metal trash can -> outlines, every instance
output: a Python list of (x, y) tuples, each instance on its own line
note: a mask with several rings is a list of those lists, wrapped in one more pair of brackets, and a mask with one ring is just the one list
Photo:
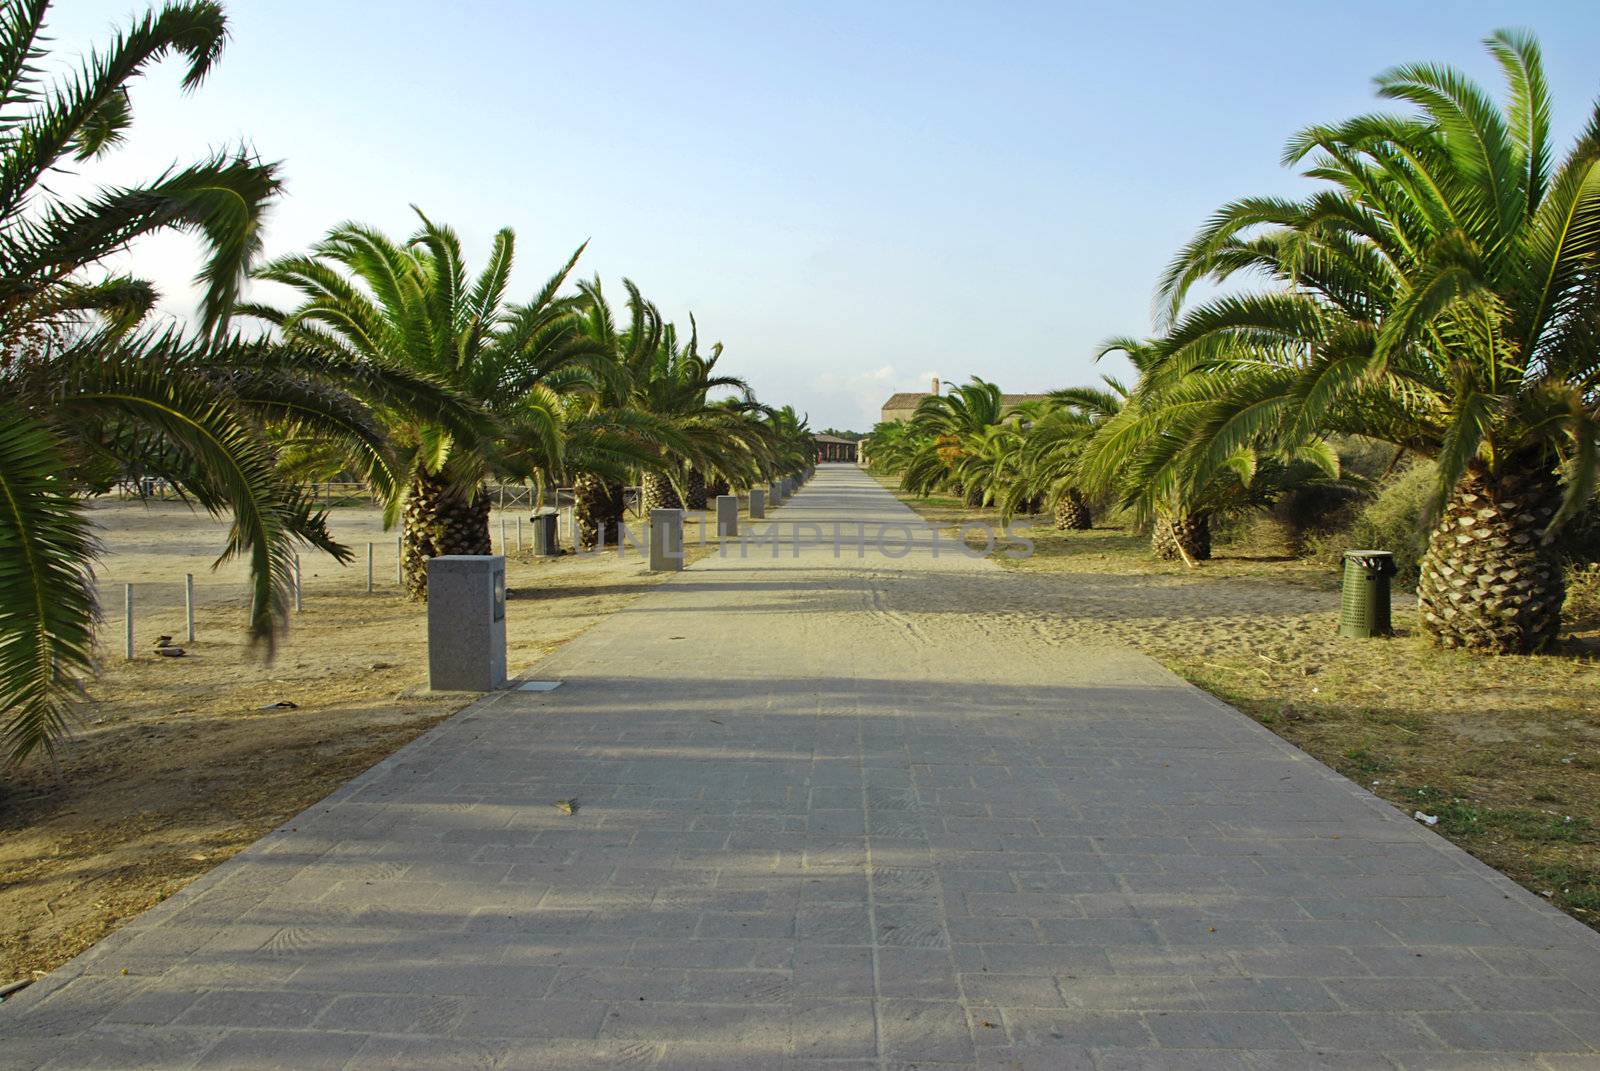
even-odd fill
[(533, 526), (533, 548), (535, 555), (546, 556), (559, 555), (561, 551), (558, 533), (559, 512), (549, 508), (536, 511), (531, 518)]
[(1339, 635), (1360, 638), (1392, 635), (1391, 612), (1391, 577), (1398, 571), (1392, 553), (1378, 550), (1349, 550), (1344, 553)]

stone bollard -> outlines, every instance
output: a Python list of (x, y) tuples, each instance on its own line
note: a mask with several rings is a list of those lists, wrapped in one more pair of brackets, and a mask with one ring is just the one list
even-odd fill
[(649, 567), (651, 571), (677, 571), (682, 569), (684, 564), (683, 524), (684, 511), (680, 509), (650, 509), (650, 522)]
[(738, 512), (739, 502), (737, 497), (733, 495), (723, 495), (716, 498), (715, 503), (717, 526), (717, 533), (719, 537), (733, 537), (739, 535), (738, 520)]
[(765, 519), (766, 492), (761, 488), (752, 488), (749, 492), (749, 511), (751, 519)]
[(769, 497), (770, 501), (773, 505), (777, 505), (781, 503), (783, 499), (783, 486), (782, 481), (774, 481), (769, 484)]
[(444, 555), (428, 560), (428, 642), (429, 688), (434, 691), (490, 691), (503, 687), (507, 678), (505, 607), (505, 560), (503, 556), (473, 555)]
[(533, 546), (534, 554), (540, 556), (552, 556), (560, 554), (560, 547), (558, 529), (559, 513), (553, 509), (540, 509), (531, 516), (533, 530)]

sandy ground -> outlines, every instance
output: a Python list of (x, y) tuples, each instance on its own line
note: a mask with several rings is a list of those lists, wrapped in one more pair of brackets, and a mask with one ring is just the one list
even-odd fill
[[(1085, 645), (1127, 645), (1141, 650), (1404, 810), (1438, 818), (1437, 831), (1589, 925), (1600, 928), (1600, 620), (1591, 593), (1572, 593), (1561, 652), (1537, 657), (1486, 657), (1435, 648), (1420, 633), (1412, 594), (1395, 592), (1393, 640), (1354, 640), (1338, 637), (1338, 577), (1323, 563), (1291, 559), (1260, 541), (1218, 546), (1215, 558), (1196, 569), (1152, 559), (1147, 540), (1112, 526), (1086, 532), (1056, 533), (1045, 518), (1033, 518), (1037, 553), (1025, 560), (1005, 560), (1007, 581), (983, 596), (954, 582), (929, 592), (926, 611), (965, 615), (977, 642), (997, 645), (1021, 629), (1068, 649)], [(940, 523), (983, 516), (950, 500), (922, 501), (901, 497), (927, 518)]]
[[(464, 701), (401, 697), (426, 681), (425, 614), (398, 594), (394, 533), (384, 533), (377, 509), (350, 507), (333, 511), (334, 534), (358, 553), (347, 568), (318, 553), (303, 556), (304, 606), (269, 664), (244, 645), (244, 568), (233, 564), (211, 571), (226, 526), (180, 504), (103, 501), (95, 509), (107, 552), (98, 570), (106, 618), (101, 633), (102, 670), (77, 732), (59, 755), (57, 772), (40, 763), (0, 773), (0, 984), (57, 966), (147, 907), (164, 898), (462, 706)], [(516, 554), (515, 515), (507, 514), (512, 557), (508, 565), (508, 662), (514, 675), (660, 581), (637, 556), (573, 556), (545, 560)], [(136, 660), (123, 660), (123, 586), (135, 584)], [(182, 578), (196, 574), (197, 642), (185, 643)], [(188, 652), (181, 658), (156, 657), (152, 648), (161, 634), (172, 635)], [(374, 593), (366, 594), (366, 542), (375, 543)], [(499, 514), (490, 525), (498, 545)], [(263, 709), (283, 701), (294, 708)]]

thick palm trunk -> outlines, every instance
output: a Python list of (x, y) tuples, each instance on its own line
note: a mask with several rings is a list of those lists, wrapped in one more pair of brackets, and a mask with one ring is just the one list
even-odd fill
[(1442, 646), (1480, 649), (1500, 653), (1529, 653), (1547, 648), (1558, 638), (1565, 591), (1563, 572), (1554, 550), (1543, 541), (1544, 530), (1560, 504), (1561, 486), (1555, 473), (1534, 468), (1494, 477), (1472, 470), (1458, 483), (1430, 537), (1418, 587), (1419, 609), (1424, 629)]
[(727, 480), (717, 477), (708, 484), (707, 491), (708, 501), (717, 497), (729, 495), (732, 493), (731, 488)]
[(574, 482), (574, 516), (579, 547), (592, 549), (600, 545), (611, 547), (619, 545), (624, 512), (623, 490), (620, 485), (608, 483), (596, 475), (584, 473), (577, 476)]
[(1159, 560), (1175, 560), (1186, 559), (1192, 562), (1209, 560), (1212, 553), (1209, 515), (1204, 513), (1186, 515), (1157, 517), (1152, 534), (1152, 551)]
[(656, 473), (649, 473), (644, 476), (643, 487), (643, 507), (648, 517), (648, 510), (669, 508), (676, 509), (683, 509), (683, 501), (667, 476)]
[(703, 473), (697, 469), (691, 468), (687, 474), (685, 482), (685, 508), (692, 510), (706, 510), (708, 506), (708, 491), (707, 482)]
[(418, 601), (427, 601), (427, 564), (432, 557), (455, 554), (486, 555), (492, 553), (489, 524), (490, 502), (488, 496), (481, 494), (469, 499), (439, 476), (420, 473), (413, 478), (403, 513), (402, 560), (405, 585), (409, 597)]
[(1056, 502), (1054, 510), (1054, 527), (1059, 530), (1086, 530), (1092, 528), (1092, 514), (1087, 501), (1081, 492), (1075, 488), (1067, 488)]

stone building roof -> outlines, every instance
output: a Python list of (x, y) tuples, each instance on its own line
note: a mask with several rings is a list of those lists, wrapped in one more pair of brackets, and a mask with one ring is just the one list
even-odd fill
[[(891, 396), (881, 407), (883, 411), (898, 410), (913, 410), (923, 399), (932, 396), (926, 392), (900, 392)], [(1049, 395), (1042, 393), (1028, 393), (1024, 394), (1002, 394), (1001, 398), (1002, 406), (1006, 409), (1011, 409), (1026, 403), (1045, 399)]]
[(922, 399), (931, 395), (924, 392), (900, 392), (892, 395), (888, 400), (884, 402), (881, 408), (886, 410), (893, 409), (911, 409), (916, 407)]

